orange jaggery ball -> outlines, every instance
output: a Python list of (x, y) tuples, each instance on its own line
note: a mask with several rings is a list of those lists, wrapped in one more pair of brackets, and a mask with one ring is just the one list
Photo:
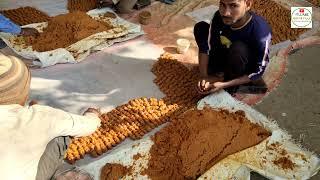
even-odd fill
[[(107, 137), (103, 136), (105, 137), (102, 137), (102, 140), (108, 149), (111, 149), (114, 143), (113, 139), (111, 142), (111, 139)], [(113, 144), (112, 142), (113, 140)]]

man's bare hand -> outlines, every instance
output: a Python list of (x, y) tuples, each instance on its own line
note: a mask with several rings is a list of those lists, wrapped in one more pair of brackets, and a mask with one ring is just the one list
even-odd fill
[(206, 79), (202, 79), (198, 81), (197, 87), (197, 91), (201, 94), (206, 94), (210, 93), (210, 89), (212, 88), (211, 85), (210, 81), (209, 81)]
[(21, 31), (20, 35), (25, 36), (38, 36), (39, 34), (39, 33), (36, 29), (32, 28), (21, 28)]
[[(218, 82), (223, 81), (223, 77), (211, 76), (210, 77), (202, 78), (198, 81), (197, 87), (197, 91), (201, 94), (208, 94), (212, 93), (212, 91), (214, 88), (214, 83)], [(219, 85), (218, 83), (217, 85)], [(216, 92), (215, 90), (214, 92)]]

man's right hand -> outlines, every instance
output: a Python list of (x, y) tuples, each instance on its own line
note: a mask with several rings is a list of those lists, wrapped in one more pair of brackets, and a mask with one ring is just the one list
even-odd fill
[(200, 78), (197, 85), (197, 89), (200, 94), (209, 94), (214, 87), (213, 84), (216, 82), (223, 82), (223, 77), (213, 76), (209, 76), (211, 77), (206, 77)]
[(38, 36), (39, 34), (39, 32), (34, 28), (21, 28), (21, 30), (20, 35), (25, 36)]
[(211, 87), (212, 89), (210, 81), (206, 78), (203, 78), (199, 80), (197, 85), (197, 89), (200, 94), (206, 94), (210, 93)]

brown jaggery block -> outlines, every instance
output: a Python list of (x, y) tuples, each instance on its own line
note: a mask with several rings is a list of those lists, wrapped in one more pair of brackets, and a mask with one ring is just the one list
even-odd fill
[(105, 145), (109, 147), (110, 148), (116, 145), (116, 143), (112, 135), (108, 132), (106, 132), (104, 136), (102, 138), (105, 143)]
[(93, 158), (99, 157), (99, 154), (95, 151), (91, 151), (93, 152), (90, 152), (91, 157), (95, 157)]
[(96, 0), (68, 0), (67, 8), (69, 11), (70, 12), (78, 11), (82, 11), (86, 12), (93, 9), (97, 8), (98, 4)]
[(134, 135), (139, 139), (139, 138), (143, 137), (144, 134), (148, 132), (146, 131), (145, 130), (141, 128), (142, 127), (135, 124), (131, 124), (133, 125), (131, 126), (134, 130), (135, 129)]
[(132, 133), (129, 137), (134, 140), (137, 139), (139, 139), (139, 134), (136, 133), (137, 129), (136, 130), (133, 126), (129, 126), (128, 129), (132, 131)]
[(199, 73), (193, 69), (190, 70), (171, 56), (171, 55), (167, 53), (162, 55), (161, 55), (157, 63), (154, 64), (153, 71), (157, 77), (155, 81), (161, 91), (162, 91), (167, 95), (164, 99), (168, 104), (174, 103), (183, 104), (187, 104), (191, 102), (193, 103), (194, 99), (201, 99), (202, 96), (198, 95), (198, 94), (194, 86), (199, 76)]
[(124, 140), (126, 137), (126, 136), (122, 134), (119, 130), (115, 131), (117, 132), (118, 137), (120, 141)]
[(126, 137), (128, 136), (129, 132), (126, 128), (124, 128), (122, 124), (119, 123), (117, 126), (118, 126), (118, 129), (120, 133)]
[(75, 158), (75, 160), (80, 160), (81, 158), (81, 157), (78, 150), (74, 151), (73, 150), (73, 155)]
[(110, 149), (114, 146), (112, 145), (115, 144), (113, 140), (112, 139), (105, 136), (102, 136), (101, 138), (104, 143), (108, 149)]
[(112, 128), (109, 132), (113, 139), (116, 144), (120, 143), (120, 139), (119, 139), (117, 134)]
[(85, 144), (81, 143), (77, 138), (74, 142), (74, 144), (75, 144), (77, 149), (76, 149), (79, 153), (79, 154), (81, 157), (82, 159), (86, 153), (85, 148), (84, 150)]
[(64, 154), (64, 159), (65, 159), (69, 162), (67, 163), (74, 164), (76, 160), (75, 159), (72, 153), (70, 152), (72, 151), (66, 151), (65, 156)]
[(90, 152), (90, 148), (88, 146), (89, 142), (90, 144), (89, 138), (88, 140), (85, 136), (84, 138), (80, 138), (79, 140), (82, 145), (85, 152), (86, 153)]
[(127, 126), (129, 125), (127, 124), (129, 123), (125, 122), (121, 124), (119, 124), (119, 125), (122, 130), (123, 131), (124, 131), (126, 137), (130, 136), (131, 134), (132, 136), (132, 131), (129, 130)]
[(34, 23), (46, 22), (50, 20), (50, 17), (45, 13), (32, 7), (28, 6), (26, 7), (22, 7), (15, 9), (6, 10), (0, 11), (0, 13), (8, 18), (15, 23), (21, 26)]
[(104, 153), (109, 149), (107, 145), (106, 145), (102, 139), (102, 138), (101, 136), (98, 140), (99, 143), (103, 153)]

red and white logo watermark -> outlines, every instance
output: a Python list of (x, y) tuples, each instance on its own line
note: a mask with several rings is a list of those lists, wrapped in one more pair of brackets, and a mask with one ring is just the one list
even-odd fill
[(312, 7), (291, 7), (291, 28), (312, 28)]

